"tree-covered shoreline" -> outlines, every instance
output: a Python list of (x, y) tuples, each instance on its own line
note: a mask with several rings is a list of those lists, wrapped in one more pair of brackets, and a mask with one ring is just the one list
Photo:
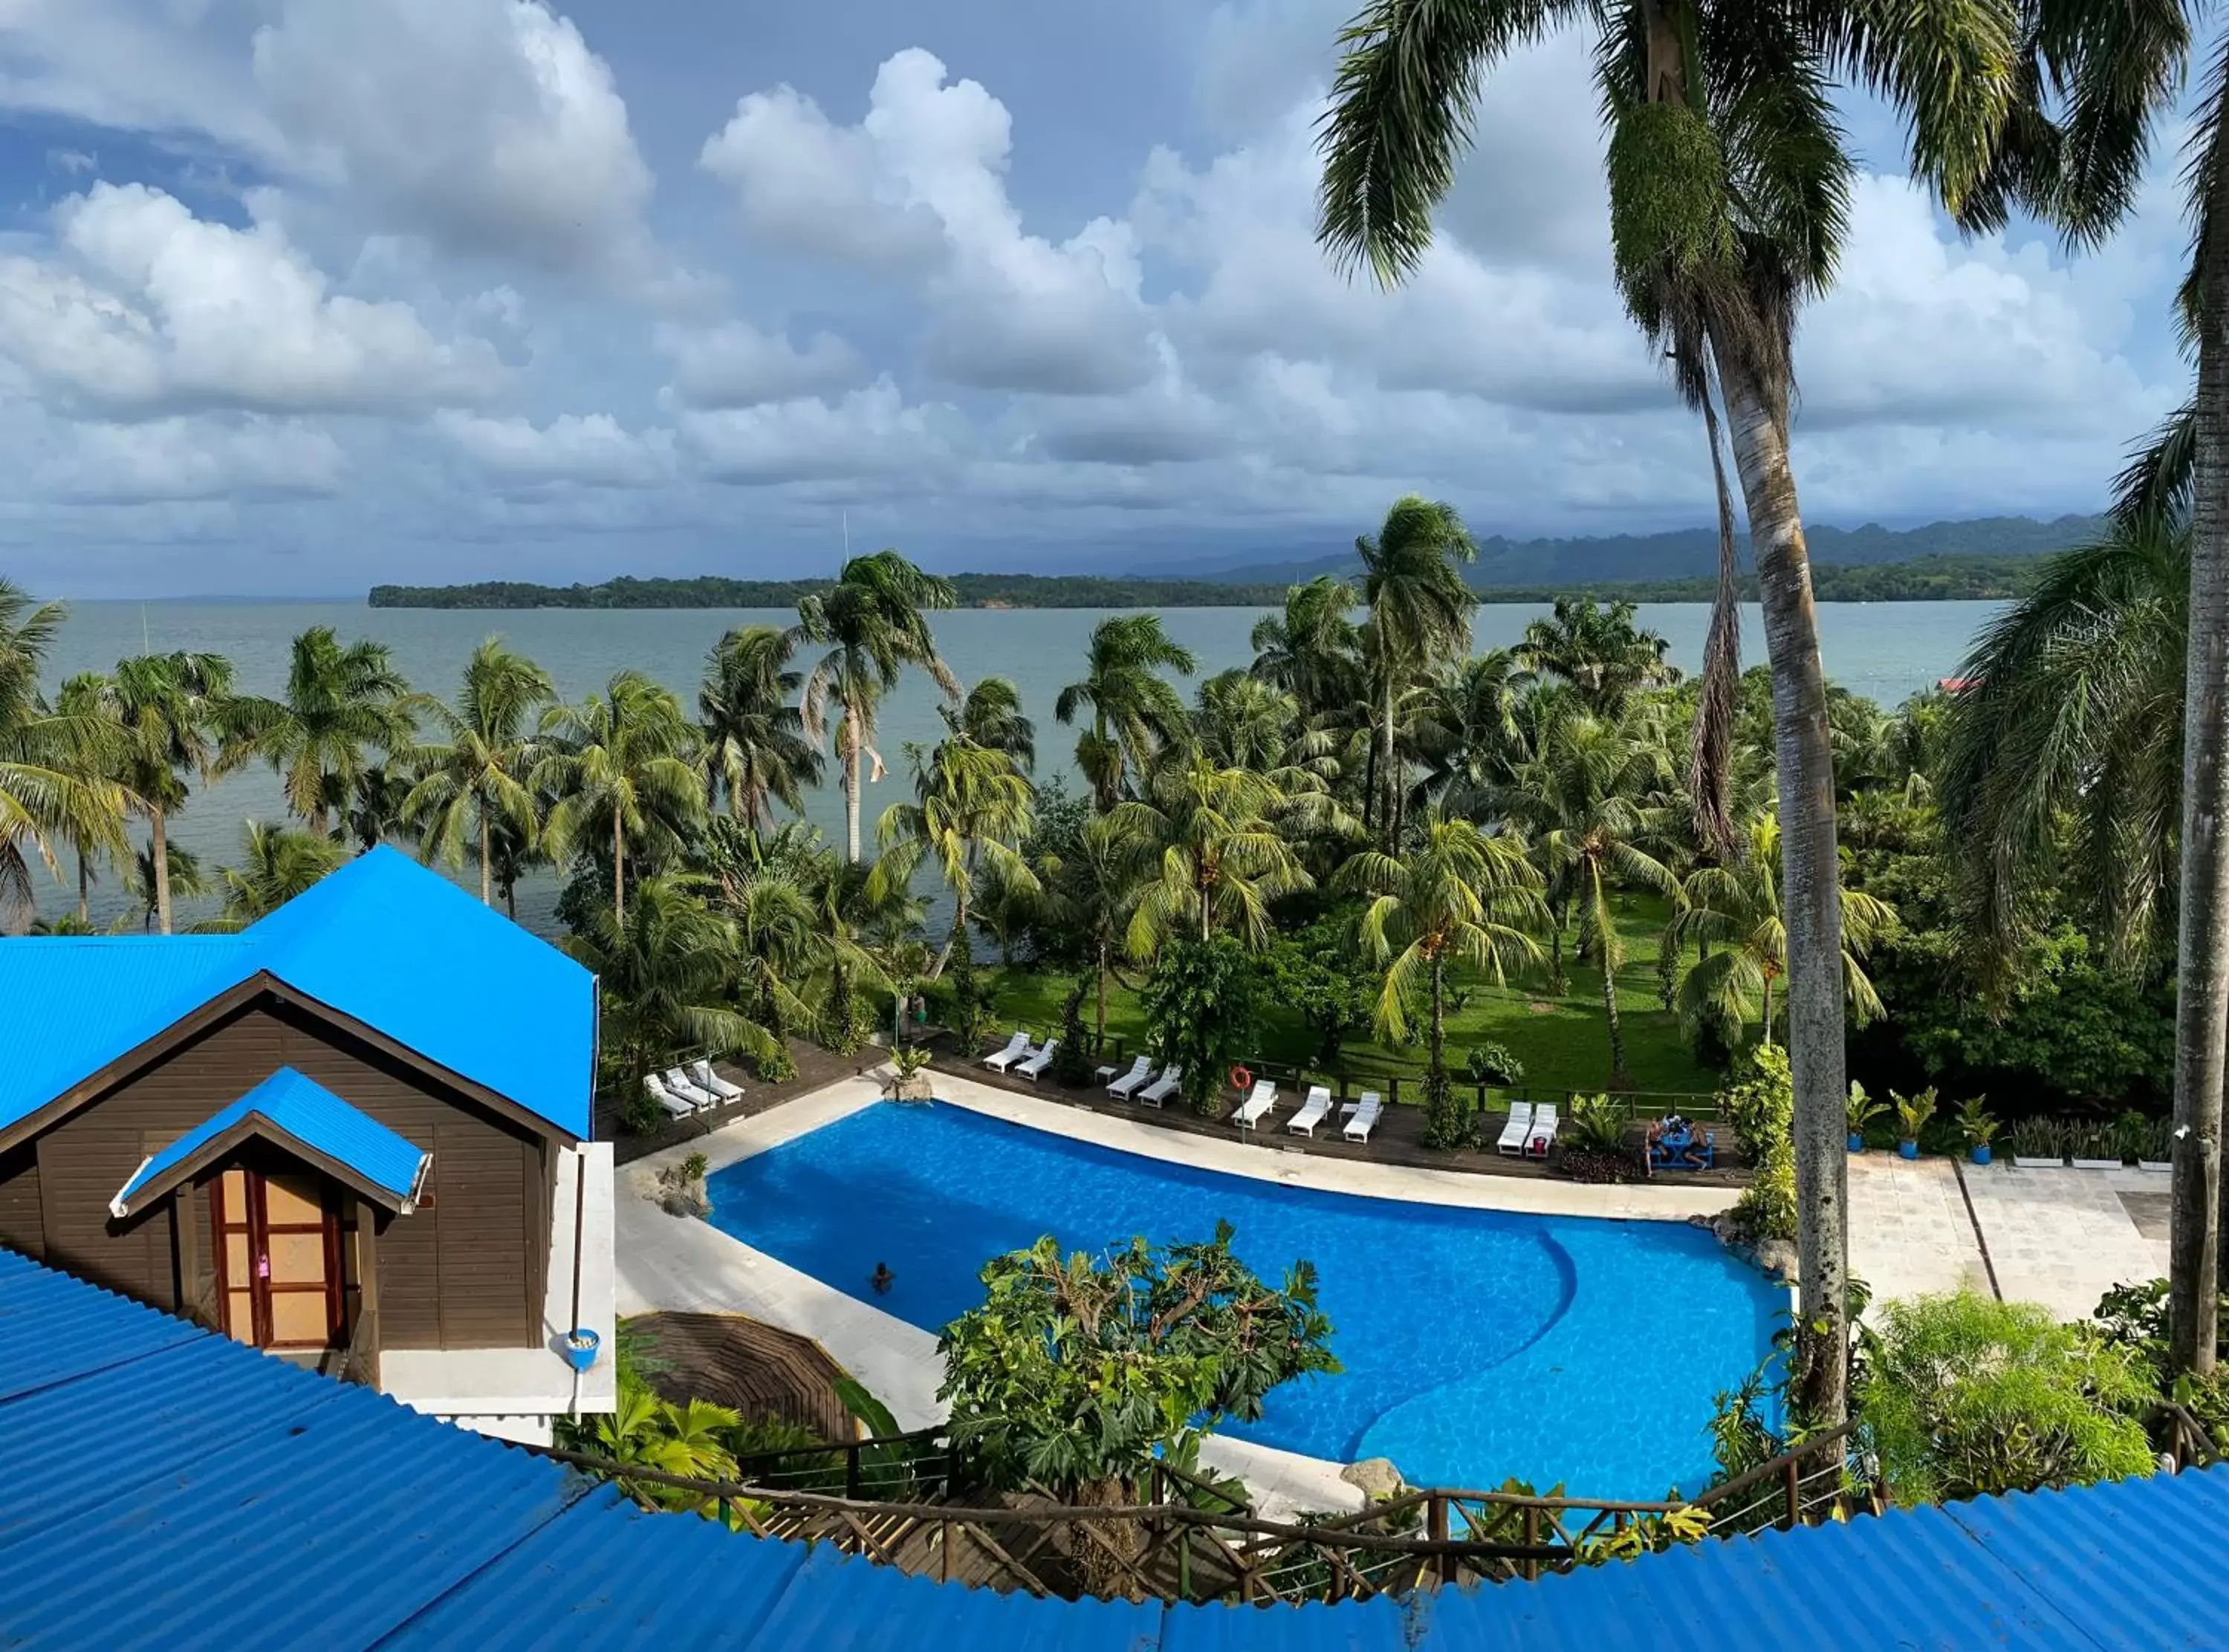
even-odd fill
[[(368, 595), (372, 608), (493, 611), (784, 608), (831, 588), (832, 579), (760, 581), (712, 576), (683, 579), (621, 577), (599, 584), (558, 586), (517, 581), (488, 581), (446, 586), (376, 586)], [(1283, 601), (1287, 586), (1094, 576), (965, 573), (951, 576), (958, 607), (986, 609), (1275, 607)], [(1934, 555), (1902, 563), (1853, 566), (1822, 564), (1814, 567), (1815, 599), (1825, 603), (2014, 599), (2032, 590), (2043, 558), (2020, 554)], [(1473, 586), (1481, 604), (1538, 605), (1571, 596), (1639, 603), (1705, 602), (1716, 594), (1714, 576), (1661, 580), (1568, 582), (1524, 586)], [(1743, 580), (1744, 598), (1755, 600), (1754, 577)]]

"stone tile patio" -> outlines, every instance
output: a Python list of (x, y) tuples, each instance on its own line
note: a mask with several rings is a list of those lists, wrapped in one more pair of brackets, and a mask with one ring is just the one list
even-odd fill
[(2134, 1170), (2104, 1171), (2068, 1169), (2028, 1169), (2000, 1163), (1964, 1169), (1967, 1184), (2002, 1297), (2042, 1303), (2061, 1318), (2087, 1317), (2110, 1286), (2164, 1276), (2168, 1267), (2164, 1226), (2156, 1227), (2157, 1237), (2146, 1237), (2124, 1195), (2143, 1212), (2152, 1199), (2165, 1193), (2165, 1175)]
[(1986, 1294), (1991, 1288), (1981, 1247), (1951, 1162), (1940, 1157), (1905, 1162), (1892, 1153), (1870, 1152), (1848, 1158), (1851, 1271), (1871, 1288), (1873, 1301), (1966, 1288)]

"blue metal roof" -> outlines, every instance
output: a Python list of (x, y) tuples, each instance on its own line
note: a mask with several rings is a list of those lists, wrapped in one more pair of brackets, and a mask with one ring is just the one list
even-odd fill
[(2229, 1615), (2229, 1571), (2217, 1561), (2229, 1528), (2229, 1470), (1987, 1501), (1692, 1547), (1532, 1584), (1298, 1609), (1056, 1602), (942, 1585), (802, 1546), (740, 1537), (690, 1516), (643, 1514), (613, 1491), (543, 1458), (453, 1429), (367, 1390), (324, 1379), (0, 1250), (0, 1648), (164, 1646), (534, 1649), (559, 1646), (825, 1649), (992, 1648), (1032, 1652), (1633, 1652), (1686, 1643), (1744, 1652), (1823, 1647), (2120, 1652), (2219, 1646)]
[(299, 1144), (340, 1164), (404, 1207), (414, 1199), (430, 1155), (292, 1068), (284, 1067), (146, 1159), (111, 1201), (111, 1211), (119, 1218), (128, 1214), (132, 1198), (143, 1188), (163, 1183), (209, 1145), (240, 1125), (250, 1123), (285, 1143)]
[(228, 990), (265, 971), (292, 990), (357, 1020), (579, 1138), (588, 1136), (595, 1034), (594, 978), (570, 958), (401, 853), (382, 847), (353, 860), (269, 916), (233, 936), (30, 937), (0, 939), (0, 1000), (10, 1007), (0, 1030), (0, 1127), (16, 1121)]

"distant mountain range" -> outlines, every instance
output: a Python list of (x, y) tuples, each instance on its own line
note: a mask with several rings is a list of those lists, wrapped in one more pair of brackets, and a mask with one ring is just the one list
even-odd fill
[[(1481, 541), (1479, 560), (1463, 571), (1474, 587), (1570, 587), (1617, 582), (1662, 582), (1705, 577), (1716, 571), (1717, 535), (1711, 528), (1693, 528), (1653, 535), (1513, 541), (1498, 535)], [(1810, 556), (1817, 563), (1853, 567), (1905, 563), (1932, 557), (2033, 556), (2078, 545), (2103, 530), (2103, 517), (2068, 515), (2046, 522), (2026, 517), (1990, 517), (1894, 530), (1870, 523), (1851, 530), (1822, 525), (1806, 528)], [(1301, 582), (1324, 573), (1348, 575), (1360, 567), (1351, 548), (1288, 560), (1252, 560), (1217, 567), (1211, 560), (1133, 569), (1132, 578), (1189, 579), (1237, 586), (1270, 586)], [(1750, 563), (1744, 535), (1743, 563)]]

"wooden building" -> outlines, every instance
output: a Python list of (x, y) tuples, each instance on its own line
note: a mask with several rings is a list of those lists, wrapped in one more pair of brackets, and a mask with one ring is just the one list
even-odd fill
[(405, 856), (382, 848), (352, 861), (275, 914), (235, 935), (0, 939), (0, 1244), (279, 1355), (376, 1385), (408, 1404), (517, 1438), (546, 1439), (554, 1416), (613, 1404), (609, 1353), (579, 1377), (562, 1354), (567, 1333), (584, 1325), (609, 1344), (612, 1325), (610, 1149), (588, 1142), (595, 1049), (595, 982), (577, 964)]

